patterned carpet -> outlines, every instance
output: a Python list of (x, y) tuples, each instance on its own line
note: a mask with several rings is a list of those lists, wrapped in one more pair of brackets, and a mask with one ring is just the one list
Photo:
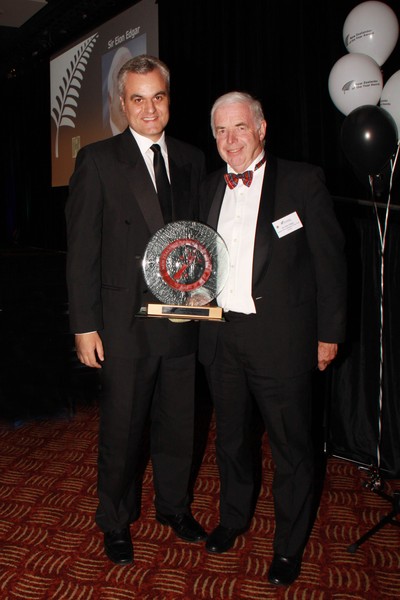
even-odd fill
[[(390, 523), (352, 554), (346, 548), (392, 509), (387, 501), (365, 488), (366, 474), (354, 464), (337, 458), (328, 458), (318, 515), (305, 553), (301, 577), (289, 588), (277, 589), (267, 583), (267, 571), (272, 556), (271, 539), (274, 525), (270, 490), (272, 466), (267, 442), (264, 438), (263, 477), (259, 499), (250, 531), (236, 541), (234, 549), (222, 556), (207, 554), (202, 545), (188, 544), (176, 539), (169, 529), (155, 522), (154, 516), (151, 466), (147, 467), (144, 477), (142, 516), (132, 527), (135, 549), (135, 562), (133, 566), (122, 567), (111, 564), (103, 555), (102, 536), (93, 523), (96, 499), (97, 406), (93, 404), (78, 408), (74, 417), (25, 422), (16, 428), (3, 422), (0, 429), (0, 599), (5, 600), (95, 600), (232, 600), (257, 600), (278, 599), (301, 600), (388, 600), (400, 597), (400, 529)], [(211, 530), (217, 522), (218, 479), (214, 451), (215, 430), (212, 422), (206, 448), (195, 486), (194, 513), (206, 529)], [(386, 491), (390, 492), (398, 482), (387, 483)]]

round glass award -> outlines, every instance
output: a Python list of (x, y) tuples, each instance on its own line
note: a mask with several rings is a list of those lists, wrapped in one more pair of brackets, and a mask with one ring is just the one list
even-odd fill
[[(143, 271), (146, 282), (154, 296), (164, 304), (164, 309), (156, 305), (149, 305), (148, 310), (162, 311), (164, 313), (151, 316), (178, 316), (196, 318), (220, 318), (221, 310), (217, 307), (208, 307), (207, 311), (200, 309), (210, 303), (222, 290), (227, 280), (229, 268), (229, 259), (226, 245), (222, 238), (213, 228), (196, 221), (176, 221), (168, 224), (156, 232), (148, 242), (143, 261)], [(184, 307), (192, 307), (189, 309), (181, 310)], [(215, 308), (217, 312), (210, 310)], [(169, 307), (174, 309), (169, 311)]]

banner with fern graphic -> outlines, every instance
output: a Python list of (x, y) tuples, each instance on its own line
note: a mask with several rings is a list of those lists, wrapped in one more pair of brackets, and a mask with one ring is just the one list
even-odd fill
[(122, 64), (131, 57), (146, 53), (158, 56), (158, 8), (155, 0), (143, 0), (105, 23), (53, 57), (50, 62), (50, 103), (52, 170), (52, 186), (66, 186), (73, 171), (77, 154), (82, 146), (118, 134), (126, 128), (127, 122), (121, 110), (119, 95), (117, 89), (117, 74)]

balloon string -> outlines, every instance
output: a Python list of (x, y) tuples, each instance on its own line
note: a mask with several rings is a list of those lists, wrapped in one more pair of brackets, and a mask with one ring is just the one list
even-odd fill
[[(389, 183), (389, 190), (387, 203), (385, 215), (384, 227), (382, 232), (382, 228), (378, 213), (376, 202), (374, 201), (374, 208), (376, 216), (381, 245), (381, 254), (383, 254), (385, 249), (387, 227), (390, 208), (391, 200), (391, 194), (393, 182), (393, 178), (399, 154), (400, 148), (400, 139), (397, 145), (397, 150), (394, 159), (390, 160), (391, 169), (391, 173)], [(373, 182), (373, 177), (369, 175), (369, 181), (373, 197), (375, 199), (374, 189)]]
[(384, 353), (383, 335), (384, 327), (384, 256), (386, 241), (386, 237), (389, 213), (390, 209), (391, 195), (394, 173), (396, 166), (400, 148), (400, 141), (399, 141), (395, 157), (391, 162), (391, 172), (387, 204), (385, 214), (385, 218), (383, 232), (379, 216), (377, 204), (375, 201), (375, 197), (373, 183), (373, 176), (368, 177), (374, 201), (374, 207), (380, 239), (380, 256), (381, 260), (380, 271), (380, 330), (379, 339), (380, 347), (379, 384), (379, 406), (378, 429), (378, 436), (376, 452), (377, 454), (377, 468), (380, 469), (381, 461), (382, 422), (383, 396), (383, 375)]

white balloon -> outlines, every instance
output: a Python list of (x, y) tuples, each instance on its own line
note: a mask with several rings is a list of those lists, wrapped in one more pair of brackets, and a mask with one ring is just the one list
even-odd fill
[(399, 24), (395, 13), (388, 5), (382, 2), (371, 0), (358, 5), (348, 14), (343, 27), (343, 38), (347, 51), (351, 53), (362, 53), (367, 55), (374, 59), (380, 66), (384, 63), (394, 49), (396, 45), (399, 34)]
[(375, 61), (367, 55), (354, 53), (345, 55), (338, 60), (331, 70), (328, 81), (328, 87), (330, 96), (334, 104), (343, 114), (347, 115), (354, 109), (364, 105), (377, 105), (379, 101), (382, 91), (383, 81), (381, 70)]
[(382, 91), (380, 102), (380, 107), (387, 111), (392, 117), (396, 123), (398, 135), (396, 139), (400, 140), (400, 70), (392, 75), (386, 83)]

